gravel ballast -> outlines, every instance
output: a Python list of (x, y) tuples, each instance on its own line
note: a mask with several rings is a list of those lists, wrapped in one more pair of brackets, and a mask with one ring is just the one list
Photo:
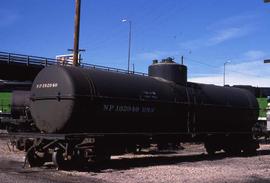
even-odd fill
[(31, 182), (60, 182), (123, 182), (127, 183), (140, 182), (152, 182), (150, 183), (169, 182), (205, 183), (214, 182), (255, 182), (263, 183), (270, 182), (270, 145), (262, 145), (258, 152), (258, 156), (248, 157), (227, 157), (223, 152), (211, 159), (206, 153), (202, 145), (198, 144), (184, 144), (185, 149), (183, 150), (171, 153), (166, 152), (150, 154), (138, 155), (129, 154), (122, 156), (113, 156), (111, 161), (103, 165), (91, 165), (89, 168), (78, 171), (57, 171), (52, 166), (48, 165), (41, 168), (22, 168), (24, 160), (24, 153), (20, 152), (11, 152), (7, 146), (8, 139), (0, 139), (0, 183)]

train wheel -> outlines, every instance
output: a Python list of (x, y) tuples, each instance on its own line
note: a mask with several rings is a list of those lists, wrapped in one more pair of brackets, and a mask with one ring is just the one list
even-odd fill
[(105, 144), (99, 144), (95, 147), (94, 151), (94, 155), (93, 153), (94, 156), (91, 159), (92, 161), (101, 163), (109, 161), (111, 157), (111, 153), (108, 152), (108, 149), (104, 148)]
[(23, 151), (25, 149), (24, 144), (24, 142), (22, 138), (19, 138), (19, 139), (15, 141), (16, 145), (16, 148), (21, 151)]
[(97, 163), (104, 163), (110, 161), (111, 157), (111, 155), (107, 154), (97, 154), (92, 158), (92, 162), (93, 161)]
[(33, 149), (29, 151), (26, 156), (28, 162), (31, 168), (32, 167), (38, 167), (43, 166), (45, 162), (44, 153), (37, 152)]
[(257, 154), (257, 150), (253, 148), (245, 148), (244, 150), (243, 148), (244, 155), (249, 156), (256, 156)]
[(224, 151), (230, 156), (239, 156), (241, 153), (241, 148), (236, 146), (226, 146), (228, 147), (224, 147)]
[(213, 144), (212, 144), (208, 141), (209, 142), (206, 142), (205, 141), (204, 146), (208, 155), (212, 156), (215, 155), (215, 151), (216, 152)]
[(249, 141), (251, 142), (246, 143), (243, 149), (244, 155), (249, 156), (253, 156), (257, 155), (257, 150), (259, 147), (259, 146), (258, 142), (253, 141)]
[(219, 143), (220, 142), (219, 137), (215, 136), (209, 136), (205, 139), (204, 144), (204, 146), (208, 154), (208, 155), (212, 156), (215, 155), (216, 152), (220, 150)]
[(55, 166), (58, 170), (61, 169), (65, 169), (69, 168), (68, 164), (68, 160), (65, 160), (63, 153), (63, 151), (59, 150), (55, 150), (52, 155), (52, 161)]

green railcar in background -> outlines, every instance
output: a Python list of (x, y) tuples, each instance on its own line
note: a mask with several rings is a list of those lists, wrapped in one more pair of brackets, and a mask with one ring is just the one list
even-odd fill
[(11, 94), (12, 96), (11, 92), (0, 92), (0, 113), (11, 113)]
[(259, 116), (257, 124), (254, 126), (253, 131), (255, 135), (255, 136), (259, 137), (263, 137), (267, 138), (269, 137), (268, 133), (269, 129), (269, 124), (267, 115), (268, 107), (268, 98), (266, 97), (258, 97), (257, 99), (259, 106)]
[(268, 103), (267, 98), (257, 98), (257, 99), (259, 106), (260, 110), (259, 114), (259, 118), (264, 119), (266, 120), (267, 116), (267, 109)]

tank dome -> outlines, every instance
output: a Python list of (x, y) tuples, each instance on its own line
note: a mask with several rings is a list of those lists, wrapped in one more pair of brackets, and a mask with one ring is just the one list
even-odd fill
[(153, 64), (149, 66), (148, 71), (149, 76), (154, 77), (162, 78), (168, 80), (168, 81), (172, 81), (178, 84), (185, 85), (187, 82), (187, 68), (185, 65), (174, 62), (172, 58), (168, 57), (167, 59), (161, 59), (163, 60), (159, 62), (158, 60), (153, 60)]

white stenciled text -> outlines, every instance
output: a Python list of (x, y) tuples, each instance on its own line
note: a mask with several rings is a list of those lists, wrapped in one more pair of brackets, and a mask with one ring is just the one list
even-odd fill
[(37, 83), (36, 88), (40, 89), (43, 88), (54, 88), (58, 87), (58, 83), (43, 83), (42, 84), (38, 84)]

